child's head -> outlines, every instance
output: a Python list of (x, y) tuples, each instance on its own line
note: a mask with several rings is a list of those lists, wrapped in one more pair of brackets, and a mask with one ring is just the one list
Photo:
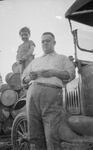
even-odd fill
[(22, 40), (25, 41), (29, 40), (30, 34), (31, 36), (30, 29), (28, 27), (24, 27), (20, 29), (19, 34)]

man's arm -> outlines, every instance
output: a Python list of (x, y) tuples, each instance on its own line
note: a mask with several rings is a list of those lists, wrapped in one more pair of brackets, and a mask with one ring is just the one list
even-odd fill
[(62, 80), (69, 80), (70, 76), (68, 72), (66, 71), (60, 71), (51, 69), (49, 70), (42, 70), (41, 75), (41, 76), (49, 78), (47, 77), (56, 77), (61, 79)]

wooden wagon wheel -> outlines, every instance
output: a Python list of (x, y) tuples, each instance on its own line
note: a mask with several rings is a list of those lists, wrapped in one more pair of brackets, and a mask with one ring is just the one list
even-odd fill
[(28, 137), (27, 121), (27, 117), (25, 112), (21, 112), (23, 113), (18, 114), (15, 119), (12, 126), (11, 135), (11, 140), (13, 148), (13, 150), (30, 150), (30, 145), (28, 141), (24, 140), (25, 139), (29, 138)]

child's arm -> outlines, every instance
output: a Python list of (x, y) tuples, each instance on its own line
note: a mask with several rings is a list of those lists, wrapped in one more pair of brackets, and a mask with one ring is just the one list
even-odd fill
[(19, 51), (17, 49), (16, 60), (19, 64)]
[(31, 44), (28, 52), (25, 56), (23, 56), (21, 60), (23, 61), (28, 59), (29, 57), (29, 56), (33, 55), (33, 52), (35, 48), (35, 44)]
[(29, 50), (27, 54), (21, 58), (23, 59), (21, 60), (27, 60), (29, 56), (33, 55), (33, 52), (35, 47), (36, 46), (32, 45)]

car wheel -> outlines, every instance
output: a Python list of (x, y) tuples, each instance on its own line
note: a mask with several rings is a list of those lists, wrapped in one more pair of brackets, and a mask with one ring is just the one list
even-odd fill
[(28, 134), (27, 123), (27, 117), (25, 112), (21, 112), (23, 113), (18, 114), (14, 120), (12, 127), (11, 134), (11, 140), (13, 148), (13, 150), (30, 150), (30, 146), (28, 138)]

